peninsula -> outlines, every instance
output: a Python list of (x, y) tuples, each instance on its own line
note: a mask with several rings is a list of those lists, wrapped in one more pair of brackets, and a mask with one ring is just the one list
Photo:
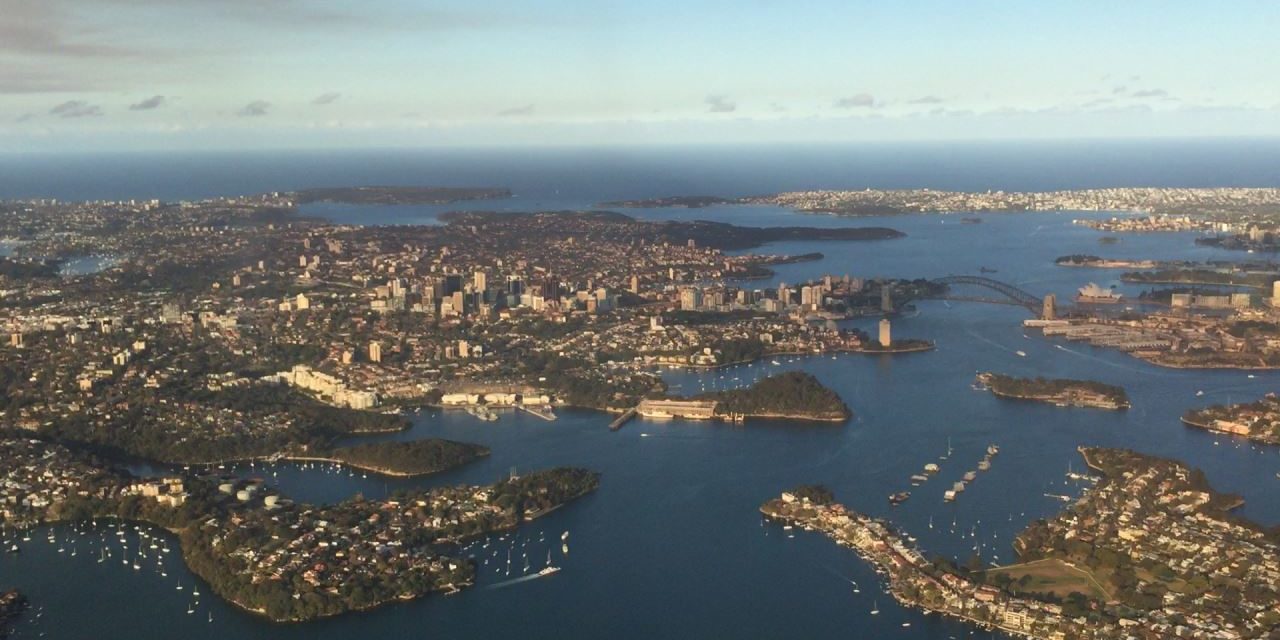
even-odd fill
[(0, 594), (0, 640), (10, 637), (15, 623), (28, 606), (28, 602), (25, 596), (17, 590), (8, 590)]
[(464, 465), (491, 453), (487, 447), (475, 444), (433, 438), (405, 442), (391, 441), (367, 443), (335, 448), (315, 458), (303, 455), (290, 455), (289, 459), (297, 460), (314, 459), (334, 462), (354, 468), (390, 476), (408, 477), (433, 474)]
[(1091, 381), (1066, 379), (1020, 378), (989, 372), (977, 374), (975, 386), (988, 390), (998, 397), (1047, 403), (1062, 407), (1074, 406), (1118, 410), (1131, 408), (1126, 392), (1122, 387)]
[(774, 205), (804, 212), (856, 217), (927, 213), (1013, 212), (1038, 211), (1110, 211), (1153, 214), (1156, 219), (1129, 217), (1108, 222), (1087, 220), (1081, 222), (1100, 229), (1117, 231), (1211, 229), (1215, 226), (1207, 220), (1192, 221), (1190, 216), (1229, 220), (1266, 218), (1280, 202), (1280, 188), (1166, 188), (1122, 187), (1116, 188), (1035, 192), (989, 191), (960, 192), (931, 189), (884, 190), (880, 189), (798, 191), (738, 198), (720, 198), (709, 196), (670, 197), (610, 203), (615, 206), (657, 207), (662, 206), (687, 206), (691, 203)]
[(1230, 637), (1243, 639), (1268, 638), (1280, 627), (1280, 586), (1274, 577), (1280, 570), (1280, 547), (1274, 533), (1227, 512), (1242, 503), (1238, 497), (1216, 493), (1200, 473), (1177, 462), (1117, 449), (1081, 448), (1086, 464), (1103, 477), (1059, 517), (1034, 522), (1016, 538), (1017, 564), (994, 568), (962, 567), (947, 558), (929, 560), (888, 523), (853, 511), (835, 502), (829, 491), (809, 488), (784, 493), (760, 507), (765, 517), (814, 529), (851, 548), (886, 576), (889, 593), (900, 602), (1023, 637), (1044, 640), (1067, 638), (1215, 638), (1223, 628), (1235, 630)]
[(453, 486), (403, 492), (382, 500), (352, 499), (332, 505), (297, 504), (258, 481), (189, 473), (159, 477), (136, 477), (101, 460), (54, 443), (5, 435), (0, 438), (0, 497), (6, 506), (0, 524), (19, 529), (49, 523), (105, 519), (143, 522), (166, 529), (179, 537), (184, 560), (218, 595), (245, 610), (279, 622), (306, 621), (473, 585), (475, 570), (473, 561), (451, 555), (459, 541), (514, 528), (596, 489), (599, 474), (576, 468), (560, 468), (513, 477), (485, 486)]

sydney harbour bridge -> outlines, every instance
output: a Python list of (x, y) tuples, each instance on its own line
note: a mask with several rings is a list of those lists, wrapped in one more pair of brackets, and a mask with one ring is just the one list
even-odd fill
[[(968, 301), (1023, 306), (1038, 316), (1042, 311), (1044, 303), (1043, 299), (1013, 285), (989, 278), (977, 276), (949, 276), (930, 280), (931, 282), (948, 286), (946, 292), (930, 298), (938, 299)], [(967, 292), (974, 289), (984, 289), (985, 292), (971, 294)]]

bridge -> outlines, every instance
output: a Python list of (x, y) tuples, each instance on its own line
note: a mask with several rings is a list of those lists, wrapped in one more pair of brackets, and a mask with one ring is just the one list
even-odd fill
[(958, 300), (1021, 306), (1026, 308), (1036, 315), (1041, 314), (1043, 303), (1041, 298), (1010, 284), (984, 277), (976, 276), (949, 276), (931, 280), (932, 283), (946, 285), (950, 288), (955, 285), (963, 285), (979, 287), (998, 293), (1001, 297), (971, 296), (954, 294), (950, 290), (946, 293), (936, 297), (936, 299)]

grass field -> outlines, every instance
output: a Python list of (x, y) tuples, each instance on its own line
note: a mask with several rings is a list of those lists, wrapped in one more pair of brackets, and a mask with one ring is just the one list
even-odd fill
[(1030, 581), (1024, 585), (1014, 585), (1015, 590), (1030, 592), (1052, 593), (1063, 598), (1073, 592), (1079, 592), (1091, 598), (1106, 601), (1111, 600), (1111, 596), (1093, 575), (1088, 571), (1073, 567), (1058, 559), (1051, 558), (1026, 563), (1006, 566), (989, 570), (989, 575), (1008, 575), (1015, 583), (1025, 576), (1030, 576)]

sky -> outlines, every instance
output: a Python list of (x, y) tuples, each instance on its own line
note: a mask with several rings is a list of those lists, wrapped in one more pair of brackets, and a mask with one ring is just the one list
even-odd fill
[(399, 0), (0, 0), (0, 152), (637, 144), (1280, 136), (1280, 2), (1239, 0), (1223, 3), (1164, 0), (910, 1), (526, 0), (522, 2)]

